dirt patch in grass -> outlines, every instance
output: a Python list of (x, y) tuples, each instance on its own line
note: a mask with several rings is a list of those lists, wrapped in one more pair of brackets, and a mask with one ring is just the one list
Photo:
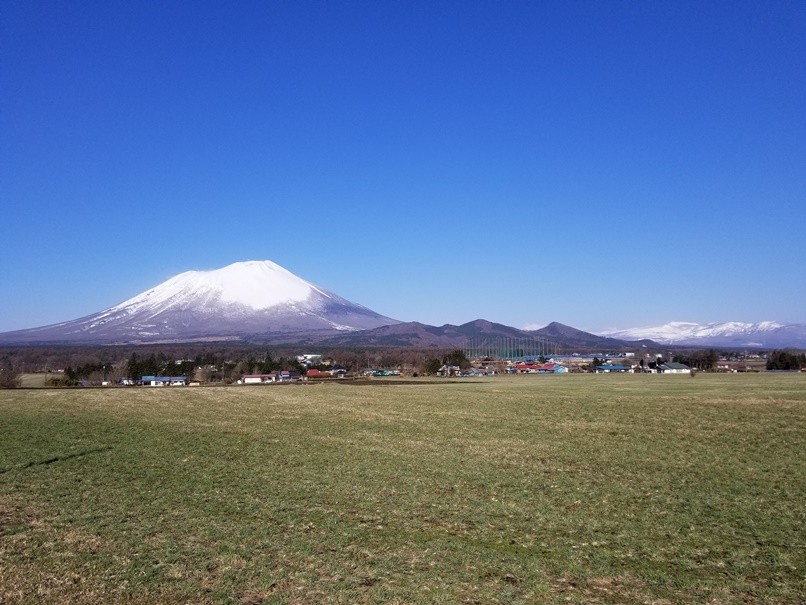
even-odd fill
[(635, 604), (672, 605), (673, 601), (653, 596), (644, 583), (633, 578), (617, 577), (606, 577), (576, 578), (565, 575), (553, 581), (551, 587), (552, 593), (567, 602), (612, 605), (626, 603)]

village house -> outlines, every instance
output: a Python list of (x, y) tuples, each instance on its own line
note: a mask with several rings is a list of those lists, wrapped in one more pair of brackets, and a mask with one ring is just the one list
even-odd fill
[(595, 368), (596, 373), (633, 373), (633, 370), (631, 366), (613, 365), (600, 365)]
[(317, 369), (308, 369), (306, 373), (308, 378), (331, 378), (331, 373), (326, 371), (322, 371)]
[(296, 382), (302, 380), (300, 373), (295, 371), (282, 370), (277, 376), (277, 382)]
[(321, 363), (322, 359), (322, 356), (317, 354), (304, 354), (302, 355), (298, 355), (296, 358), (299, 363), (306, 366)]
[(551, 362), (542, 364), (533, 361), (524, 362), (518, 363), (513, 367), (509, 369), (510, 373), (537, 373), (541, 374), (550, 373), (565, 373), (569, 370), (562, 365)]
[(452, 364), (448, 365), (446, 364), (441, 367), (437, 370), (436, 375), (445, 377), (448, 376), (458, 376), (461, 372), (459, 364)]
[(379, 369), (374, 371), (373, 369), (372, 376), (400, 376), (400, 371), (396, 369), (391, 370), (387, 369)]
[(264, 384), (276, 382), (277, 378), (277, 375), (273, 373), (267, 374), (248, 374), (243, 376), (239, 382), (245, 384)]
[(469, 376), (490, 376), (496, 374), (495, 368), (491, 366), (480, 366), (472, 365), (468, 373)]
[(662, 373), (670, 373), (674, 374), (679, 373), (685, 373), (687, 374), (691, 372), (691, 368), (684, 364), (673, 362), (666, 362), (668, 363), (661, 364), (658, 369)]

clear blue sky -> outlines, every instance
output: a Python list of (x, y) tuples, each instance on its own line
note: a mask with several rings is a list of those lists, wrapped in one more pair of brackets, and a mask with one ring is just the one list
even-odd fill
[(0, 331), (70, 320), (112, 306), (185, 270), (217, 268), (241, 260), (271, 259), (301, 277), (388, 316), (439, 325), (483, 318), (519, 327), (560, 322), (591, 331), (659, 324), (669, 321), (806, 321), (806, 1), (775, 2), (415, 1), (174, 2), (3, 0), (0, 4), (0, 247)]

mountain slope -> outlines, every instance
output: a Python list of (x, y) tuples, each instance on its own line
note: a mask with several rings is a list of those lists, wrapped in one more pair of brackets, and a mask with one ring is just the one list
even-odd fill
[(459, 326), (448, 324), (438, 327), (415, 322), (406, 322), (348, 334), (341, 334), (327, 339), (320, 344), (355, 347), (366, 346), (433, 348), (444, 348), (463, 347), (470, 338), (495, 337), (523, 337), (527, 335), (524, 331), (511, 327), (479, 319)]
[(101, 312), (71, 321), (43, 327), (0, 334), (0, 343), (142, 343), (168, 341), (274, 339), (283, 335), (316, 334), (322, 335), (373, 328), (398, 322), (315, 286), (303, 280), (271, 261), (250, 261), (233, 264), (218, 270), (185, 272), (141, 294)]
[(552, 322), (546, 326), (530, 333), (544, 337), (553, 342), (563, 343), (567, 347), (576, 347), (582, 349), (598, 349), (603, 351), (607, 349), (618, 350), (628, 346), (638, 346), (642, 345), (657, 346), (653, 341), (644, 339), (636, 343), (634, 338), (621, 338), (601, 336), (590, 333), (556, 322)]

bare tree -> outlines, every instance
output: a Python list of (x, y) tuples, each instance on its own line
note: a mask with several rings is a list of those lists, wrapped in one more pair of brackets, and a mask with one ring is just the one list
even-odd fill
[(214, 374), (214, 368), (208, 365), (204, 365), (206, 366), (197, 367), (194, 373), (193, 377), (195, 381), (202, 382), (209, 382)]
[(21, 376), (17, 365), (14, 364), (8, 357), (0, 359), (0, 388), (18, 388), (21, 384)]

